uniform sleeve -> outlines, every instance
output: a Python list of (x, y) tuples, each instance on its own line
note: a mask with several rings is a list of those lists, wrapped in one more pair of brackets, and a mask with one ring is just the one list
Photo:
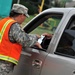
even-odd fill
[(32, 34), (33, 35), (27, 35), (29, 34), (25, 33), (24, 29), (23, 31), (22, 29), (18, 23), (13, 24), (10, 28), (9, 34), (9, 38), (11, 42), (15, 41), (20, 44), (24, 47), (27, 47), (25, 46), (29, 47), (33, 46), (36, 42), (38, 39), (36, 35)]

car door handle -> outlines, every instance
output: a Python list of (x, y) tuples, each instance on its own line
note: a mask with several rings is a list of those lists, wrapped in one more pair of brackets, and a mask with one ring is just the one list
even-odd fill
[(41, 60), (37, 59), (36, 59), (32, 61), (32, 66), (36, 67), (37, 69), (41, 68), (42, 62)]

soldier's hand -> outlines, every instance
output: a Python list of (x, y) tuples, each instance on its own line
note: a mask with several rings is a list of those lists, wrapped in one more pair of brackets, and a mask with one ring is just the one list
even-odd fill
[(42, 49), (42, 46), (37, 42), (36, 41), (35, 46), (37, 46), (37, 47)]

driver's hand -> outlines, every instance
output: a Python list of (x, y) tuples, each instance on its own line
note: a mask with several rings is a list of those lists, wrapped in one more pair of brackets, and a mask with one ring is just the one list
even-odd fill
[(35, 46), (37, 46), (37, 47), (42, 49), (42, 46), (37, 42), (36, 41)]
[(43, 33), (42, 35), (50, 39), (50, 37), (51, 39), (53, 35), (48, 33)]
[(37, 34), (38, 35), (36, 35), (38, 39), (41, 37), (41, 36)]

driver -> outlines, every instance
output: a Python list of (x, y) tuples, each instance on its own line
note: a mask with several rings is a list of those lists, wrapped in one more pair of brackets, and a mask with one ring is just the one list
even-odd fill
[(41, 45), (43, 49), (47, 49), (50, 42), (53, 35), (48, 33), (43, 33), (39, 39), (38, 38), (38, 43), (40, 43), (40, 45)]
[(43, 49), (45, 49), (46, 52), (46, 48), (47, 49), (50, 42), (53, 35), (48, 33), (43, 33), (42, 35), (46, 37), (42, 39), (41, 45)]
[(45, 33), (41, 34), (47, 38), (47, 39), (51, 39), (53, 35), (54, 34)]

